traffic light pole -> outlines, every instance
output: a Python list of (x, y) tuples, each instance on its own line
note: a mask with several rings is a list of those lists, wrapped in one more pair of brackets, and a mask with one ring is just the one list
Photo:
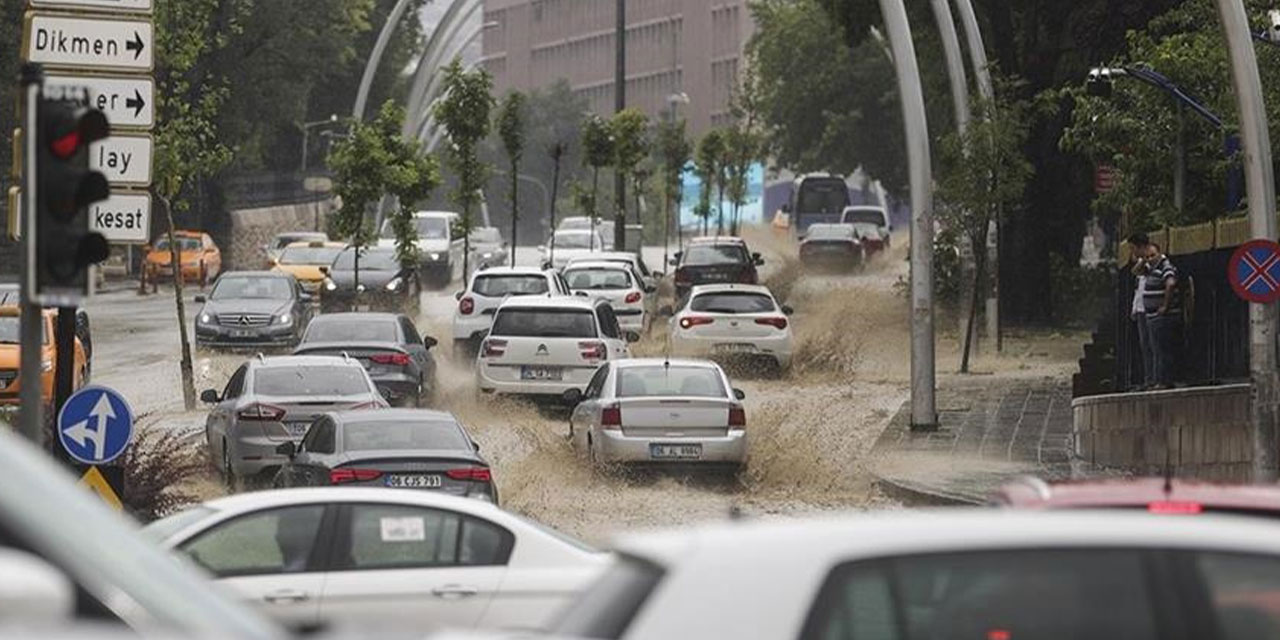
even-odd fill
[[(60, 307), (57, 314), (55, 332), (56, 352), (54, 396), (51, 412), (56, 417), (73, 392), (73, 383), (75, 372), (76, 307)], [(54, 457), (70, 463), (70, 460), (56, 443), (50, 443)]]
[(23, 435), (38, 446), (43, 446), (43, 408), (41, 370), (43, 334), (43, 308), (31, 302), (35, 299), (38, 179), (37, 126), (43, 83), (43, 71), (39, 65), (28, 64), (23, 67), (21, 81), (23, 91), (24, 121), (23, 192), (21, 218), (23, 260), (21, 260), (20, 345), (19, 377), (20, 429)]

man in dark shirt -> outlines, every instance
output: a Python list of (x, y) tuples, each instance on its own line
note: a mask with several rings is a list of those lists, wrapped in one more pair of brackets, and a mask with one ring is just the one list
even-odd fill
[(1158, 389), (1172, 386), (1175, 357), (1174, 347), (1177, 336), (1181, 329), (1181, 300), (1176, 293), (1179, 276), (1175, 267), (1157, 243), (1150, 243), (1147, 250), (1147, 269), (1143, 284), (1143, 303), (1151, 333), (1155, 384)]

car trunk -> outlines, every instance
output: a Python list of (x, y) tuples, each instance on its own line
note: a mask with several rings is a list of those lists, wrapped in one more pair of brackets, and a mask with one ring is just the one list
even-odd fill
[(673, 396), (655, 396), (657, 397), (623, 398), (618, 401), (624, 435), (636, 437), (724, 437), (728, 431), (729, 408), (733, 403), (727, 398), (693, 398)]
[(687, 265), (680, 267), (676, 279), (678, 284), (685, 285), (724, 283), (744, 283), (755, 282), (751, 275), (751, 268), (749, 264), (734, 263), (736, 264), (704, 265)]
[[(464, 495), (489, 492), (491, 481), (481, 480), (488, 476), (488, 464), (460, 456), (458, 451), (363, 451), (346, 456), (347, 460), (337, 465), (333, 469), (377, 471), (380, 475), (362, 474), (359, 479), (341, 482), (341, 486), (362, 486), (436, 490), (455, 495)], [(450, 470), (456, 477), (449, 476)]]
[(490, 340), (506, 341), (506, 349), (502, 356), (486, 357), (485, 361), (490, 367), (490, 375), (496, 379), (511, 381), (558, 381), (572, 379), (571, 370), (582, 368), (595, 369), (601, 361), (595, 359), (589, 360), (583, 357), (583, 349), (580, 343), (595, 345), (602, 342), (597, 338), (490, 337)]
[[(408, 352), (398, 345), (389, 343), (358, 343), (346, 344), (332, 343), (326, 344), (304, 345), (295, 350), (294, 355), (332, 355), (339, 356), (346, 355), (360, 362), (373, 378), (380, 376), (403, 373), (408, 366)], [(396, 364), (392, 360), (400, 360), (404, 364)]]
[(264, 435), (273, 440), (283, 441), (288, 440), (298, 440), (304, 436), (312, 421), (327, 412), (347, 410), (372, 401), (370, 393), (348, 396), (258, 396), (259, 403), (284, 410), (284, 416), (277, 421), (263, 423)]
[(712, 322), (693, 326), (686, 330), (687, 335), (702, 338), (723, 339), (727, 341), (738, 339), (748, 340), (776, 335), (779, 330), (772, 325), (757, 323), (757, 319), (782, 317), (780, 313), (752, 313), (734, 314), (699, 312), (691, 312), (688, 317), (710, 318)]
[(810, 240), (802, 244), (800, 250), (802, 257), (808, 256), (819, 257), (841, 257), (853, 254), (855, 245), (850, 240)]

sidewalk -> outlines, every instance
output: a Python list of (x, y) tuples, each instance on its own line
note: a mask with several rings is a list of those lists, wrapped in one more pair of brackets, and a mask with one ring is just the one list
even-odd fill
[(981, 504), (1002, 484), (1021, 475), (1034, 475), (1051, 480), (1071, 477), (1070, 453), (1072, 420), (1070, 383), (1047, 378), (1032, 381), (1026, 380), (963, 380), (941, 385), (938, 391), (939, 430), (931, 432), (911, 432), (909, 402), (901, 407), (870, 452), (870, 470), (891, 491), (903, 492), (928, 502), (951, 504)]

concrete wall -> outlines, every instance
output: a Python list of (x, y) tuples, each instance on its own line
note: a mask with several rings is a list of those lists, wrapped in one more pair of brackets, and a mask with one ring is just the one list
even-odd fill
[(225, 270), (263, 269), (265, 256), (260, 248), (279, 233), (293, 231), (324, 231), (327, 216), (335, 206), (333, 199), (326, 199), (312, 202), (251, 209), (234, 210), (230, 212), (232, 235), (231, 245), (222, 247)]
[(1163, 473), (1167, 460), (1178, 476), (1225, 481), (1248, 481), (1252, 462), (1252, 448), (1249, 424), (1250, 386), (1245, 383), (1211, 387), (1198, 387), (1135, 393), (1112, 394), (1077, 398), (1072, 402), (1075, 463), (1087, 467), (1086, 472), (1117, 470), (1150, 475)]

